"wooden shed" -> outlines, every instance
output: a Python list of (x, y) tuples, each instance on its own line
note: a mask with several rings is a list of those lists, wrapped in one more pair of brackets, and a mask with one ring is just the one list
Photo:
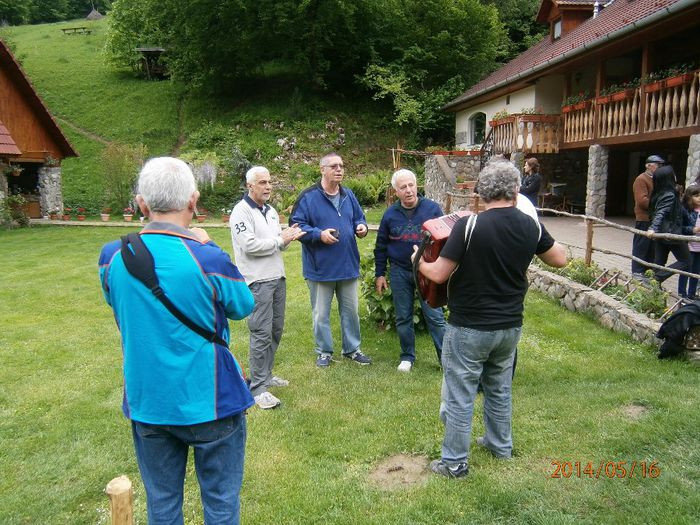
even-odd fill
[(27, 211), (31, 217), (41, 217), (47, 215), (50, 211), (62, 209), (61, 174), (61, 162), (64, 158), (78, 155), (48, 110), (19, 64), (5, 43), (0, 39), (0, 174), (0, 194), (21, 193), (28, 201)]

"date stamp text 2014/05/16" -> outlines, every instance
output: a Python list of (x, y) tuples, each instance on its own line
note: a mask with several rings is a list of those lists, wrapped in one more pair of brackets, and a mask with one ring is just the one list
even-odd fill
[(550, 463), (551, 468), (547, 472), (547, 477), (551, 478), (566, 479), (570, 478), (599, 479), (603, 478), (614, 479), (630, 479), (634, 477), (645, 479), (653, 479), (658, 478), (661, 474), (661, 468), (657, 461), (600, 461), (596, 462), (590, 461), (557, 461), (555, 460)]

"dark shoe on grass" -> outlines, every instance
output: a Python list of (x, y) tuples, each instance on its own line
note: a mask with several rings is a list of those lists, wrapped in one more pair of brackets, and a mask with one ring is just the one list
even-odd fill
[(332, 358), (331, 354), (322, 353), (320, 354), (319, 354), (316, 360), (316, 366), (322, 368), (326, 368), (330, 366)]
[(464, 478), (468, 475), (469, 469), (467, 464), (465, 462), (449, 465), (440, 460), (435, 460), (430, 463), (431, 472), (453, 479)]
[(372, 363), (371, 358), (365, 355), (362, 351), (358, 349), (354, 352), (350, 354), (344, 354), (344, 358), (345, 357), (361, 365), (368, 365)]

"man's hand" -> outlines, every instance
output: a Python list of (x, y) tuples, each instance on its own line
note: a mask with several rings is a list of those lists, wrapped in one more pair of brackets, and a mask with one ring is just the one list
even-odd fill
[(333, 228), (327, 228), (329, 229), (322, 230), (320, 236), (320, 240), (325, 244), (331, 245), (339, 242), (338, 238), (333, 234), (337, 231)]
[(649, 229), (649, 230), (646, 231), (646, 236), (650, 238), (652, 237), (655, 232), (654, 231)]
[(376, 278), (375, 285), (376, 292), (380, 295), (382, 295), (384, 291), (388, 289), (389, 287), (385, 277), (384, 276), (380, 276)]
[(357, 237), (362, 238), (367, 235), (368, 231), (367, 225), (363, 224), (359, 224), (356, 228), (355, 232), (356, 232)]
[(197, 227), (192, 227), (194, 228), (190, 228), (190, 232), (201, 242), (204, 243), (209, 242), (210, 238), (207, 232), (203, 228)]
[(293, 241), (298, 239), (307, 233), (301, 229), (298, 225), (299, 224), (295, 224), (281, 231), (281, 237), (285, 246)]

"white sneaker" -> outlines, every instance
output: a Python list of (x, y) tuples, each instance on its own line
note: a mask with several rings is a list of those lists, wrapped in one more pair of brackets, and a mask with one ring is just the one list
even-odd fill
[(288, 380), (275, 376), (273, 376), (270, 381), (269, 386), (274, 387), (286, 387), (290, 384)]
[(254, 399), (259, 408), (264, 409), (273, 409), (279, 406), (282, 402), (276, 397), (268, 392), (264, 392), (254, 397)]
[(399, 366), (397, 367), (397, 371), (407, 373), (411, 371), (412, 367), (412, 362), (403, 360), (405, 361), (400, 362)]

